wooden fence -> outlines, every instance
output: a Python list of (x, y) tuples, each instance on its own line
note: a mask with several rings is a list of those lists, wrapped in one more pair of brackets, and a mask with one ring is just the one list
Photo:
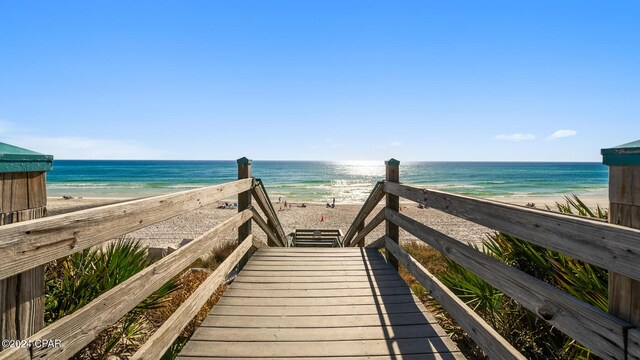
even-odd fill
[[(631, 323), (583, 302), (563, 291), (499, 261), (468, 245), (461, 239), (455, 239), (400, 213), (395, 199), (402, 198), (505, 233), (636, 280), (640, 280), (640, 230), (608, 223), (600, 220), (563, 214), (410, 186), (398, 182), (398, 162), (390, 160), (387, 164), (387, 178), (381, 187), (377, 184), (350, 229), (362, 229), (348, 232), (345, 238), (345, 246), (363, 246), (362, 239), (384, 220), (386, 224), (386, 232), (383, 237), (368, 243), (366, 247), (385, 248), (391, 261), (405, 266), (467, 333), (492, 359), (524, 358), (471, 309), (399, 246), (397, 227), (406, 231), (498, 289), (544, 320), (591, 350), (603, 359), (640, 359), (640, 333)], [(388, 204), (363, 227), (364, 222), (385, 195)]]
[[(445, 286), (399, 246), (399, 230), (403, 229), (486, 281), (555, 327), (605, 359), (640, 359), (640, 333), (632, 323), (587, 304), (561, 290), (505, 264), (460, 241), (427, 226), (399, 212), (399, 198), (405, 199), (520, 238), (535, 244), (601, 267), (634, 280), (640, 280), (640, 230), (607, 223), (602, 221), (512, 205), (415, 187), (399, 183), (399, 162), (392, 159), (387, 164), (387, 180), (377, 183), (343, 239), (343, 246), (385, 247), (392, 264), (405, 266), (480, 347), (493, 359), (525, 359), (522, 355)], [(71, 357), (146, 298), (208, 251), (229, 232), (238, 229), (240, 244), (235, 250), (149, 339), (132, 358), (158, 358), (164, 353), (235, 266), (255, 248), (263, 246), (291, 246), (261, 181), (251, 178), (250, 161), (244, 159), (239, 165), (239, 180), (224, 184), (11, 224), (0, 227), (0, 280), (105, 242), (127, 233), (236, 195), (240, 200), (237, 214), (97, 298), (77, 311), (40, 330), (28, 339), (60, 339), (64, 346), (48, 348), (10, 348), (0, 352), (0, 359), (65, 359)], [(386, 235), (367, 243), (364, 238), (384, 221)], [(251, 219), (266, 233), (266, 243), (251, 232)], [(377, 205), (386, 196), (386, 205), (371, 217)], [(256, 201), (264, 217), (251, 204), (252, 199)]]
[[(137, 200), (7, 225), (0, 227), (0, 280), (108, 241), (130, 232), (237, 195), (239, 199), (244, 195), (244, 201), (239, 201), (238, 213), (198, 237), (191, 242), (146, 268), (98, 297), (75, 312), (58, 320), (31, 336), (26, 340), (51, 339), (60, 340), (62, 347), (10, 347), (0, 352), (0, 359), (66, 359), (71, 357), (97, 337), (99, 333), (115, 323), (145, 299), (199, 258), (209, 252), (233, 229), (241, 229), (253, 220), (264, 230), (272, 246), (288, 246), (287, 239), (261, 183), (250, 177), (250, 168), (244, 177), (239, 170), (239, 180), (223, 184), (176, 193)], [(160, 358), (216, 290), (227, 278), (232, 269), (255, 248), (268, 245), (249, 232), (234, 251), (148, 340), (132, 358)], [(266, 221), (251, 205), (251, 195), (267, 217)], [(250, 162), (241, 164), (239, 160), (239, 166), (250, 166)]]

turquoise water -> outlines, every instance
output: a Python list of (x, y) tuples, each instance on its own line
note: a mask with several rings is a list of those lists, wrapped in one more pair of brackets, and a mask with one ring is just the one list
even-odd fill
[[(534, 163), (496, 162), (402, 162), (400, 168), (400, 177), (402, 182), (458, 193), (482, 197), (517, 196), (546, 196), (575, 194), (582, 195), (606, 195), (608, 171), (601, 163)], [(54, 160), (54, 169), (47, 174), (49, 196), (120, 197), (137, 197), (161, 194), (231, 181), (237, 177), (237, 166), (235, 161), (114, 161)], [(252, 167), (253, 175), (263, 179), (271, 198), (282, 196), (294, 201), (298, 200), (326, 202), (335, 197), (338, 202), (360, 202), (366, 198), (375, 182), (384, 179), (384, 162), (326, 162), (304, 161), (254, 161)]]

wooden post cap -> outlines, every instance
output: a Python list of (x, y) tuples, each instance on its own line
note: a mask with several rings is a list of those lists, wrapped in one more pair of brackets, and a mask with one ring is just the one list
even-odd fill
[(236, 160), (238, 165), (244, 164), (242, 165), (251, 165), (252, 161), (253, 160), (246, 158), (248, 157), (243, 157)]
[(617, 146), (612, 148), (602, 149), (601, 153), (603, 157), (603, 164), (608, 165), (640, 165), (640, 140), (637, 141)]
[(399, 166), (400, 162), (400, 161), (393, 158), (389, 159), (391, 160), (385, 161), (385, 165), (388, 166)]

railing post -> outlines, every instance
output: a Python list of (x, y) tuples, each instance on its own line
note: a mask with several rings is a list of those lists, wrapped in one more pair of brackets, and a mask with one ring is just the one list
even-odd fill
[[(640, 229), (640, 141), (631, 143), (608, 149), (602, 149), (603, 163), (609, 166), (609, 223)], [(609, 271), (609, 285), (608, 294), (609, 312), (617, 317), (629, 322), (636, 326), (640, 326), (640, 281)]]
[[(252, 161), (245, 157), (243, 157), (237, 160), (238, 170), (238, 180), (242, 179), (251, 178), (251, 165)], [(238, 213), (251, 207), (251, 191), (249, 190), (238, 194)], [(251, 221), (247, 221), (242, 225), (238, 229), (238, 241), (243, 241), (246, 237), (250, 235), (252, 231), (251, 226)]]
[[(399, 166), (400, 162), (393, 158), (385, 162), (386, 168), (386, 182), (399, 182)], [(399, 244), (399, 226), (386, 219), (385, 224), (386, 231), (385, 233), (390, 239)], [(390, 209), (390, 210), (399, 211), (399, 197), (388, 193), (386, 195), (386, 207)], [(396, 270), (398, 269), (398, 261), (392, 254), (387, 253), (389, 260)]]
[[(356, 236), (362, 231), (364, 230), (365, 224), (365, 219), (364, 219), (357, 225), (356, 230)], [(357, 245), (362, 248), (363, 246), (364, 248), (365, 241), (365, 237), (363, 237), (358, 243)]]
[[(53, 156), (36, 153), (9, 145), (0, 143), (0, 226), (23, 221), (40, 218), (46, 216), (47, 195), (46, 190), (46, 171), (51, 170)], [(13, 276), (0, 280), (0, 339), (25, 339), (34, 334), (44, 327), (45, 299), (44, 295), (45, 285), (45, 266), (41, 265)], [(4, 348), (0, 345), (0, 352)]]

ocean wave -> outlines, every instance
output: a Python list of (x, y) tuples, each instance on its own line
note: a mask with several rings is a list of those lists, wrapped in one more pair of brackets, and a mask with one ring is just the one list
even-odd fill
[(53, 190), (82, 189), (82, 190), (95, 189), (168, 189), (189, 189), (202, 187), (208, 184), (168, 184), (146, 183), (48, 183), (46, 189)]
[(47, 183), (47, 189), (52, 190), (77, 189), (106, 189), (121, 188), (136, 189), (145, 188), (145, 184), (134, 184), (136, 183), (128, 184), (120, 184), (98, 183)]

